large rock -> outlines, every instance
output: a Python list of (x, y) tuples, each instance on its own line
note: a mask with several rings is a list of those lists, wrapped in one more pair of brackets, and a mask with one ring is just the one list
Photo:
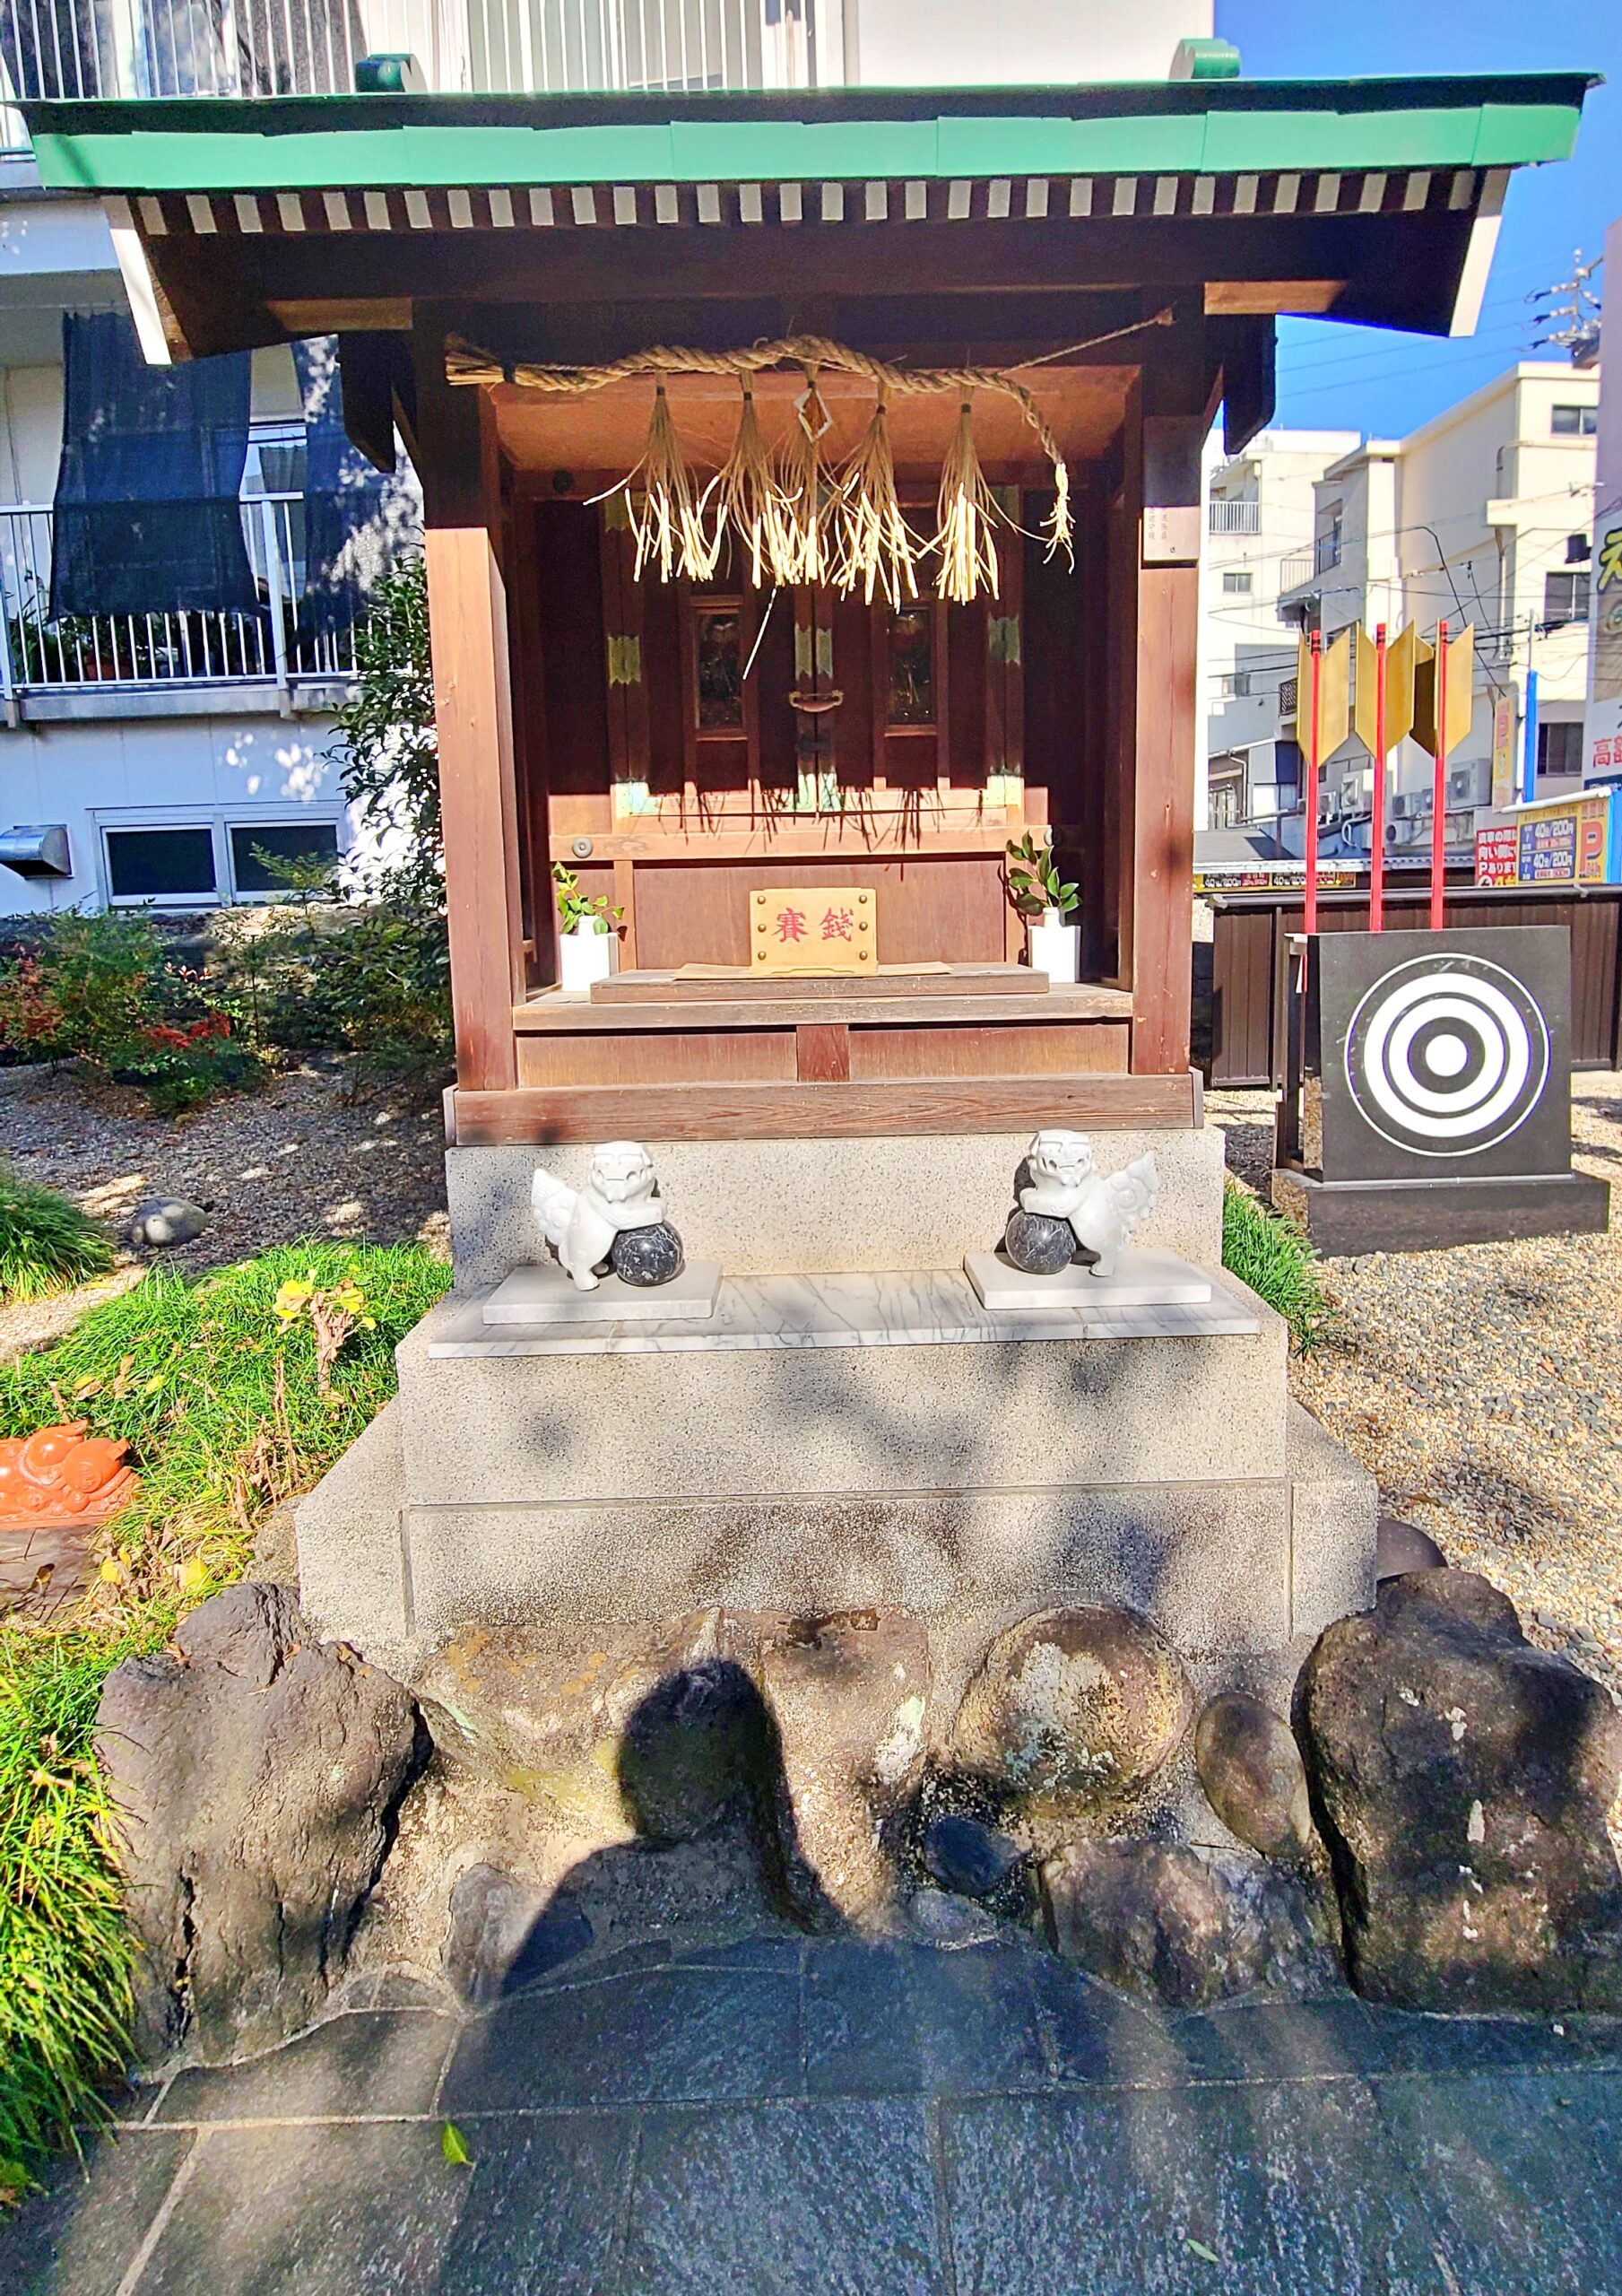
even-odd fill
[(758, 1624), (758, 1671), (776, 1735), (778, 1809), (784, 1880), (802, 1912), (883, 1926), (897, 1911), (900, 1842), (922, 1769), (929, 1675), (928, 1640), (921, 1622), (899, 1613), (870, 1611), (812, 1620)]
[(1384, 1582), (1374, 1611), (1338, 1621), (1321, 1636), (1300, 1676), (1296, 1714), (1319, 1817), (1334, 1864), (1354, 1982), (1369, 1996), (1413, 2008), (1463, 2010), (1622, 2007), (1622, 1876), (1606, 1830), (1622, 1773), (1622, 1718), (1605, 1691), (1565, 1659), (1529, 1646), (1508, 1599), (1475, 1574), (1432, 1570)]
[(1147, 1841), (1089, 1841), (1066, 1847), (1044, 1865), (1041, 1880), (1049, 1938), (1060, 1954), (1124, 1992), (1178, 2007), (1195, 2007), (1264, 1986), (1296, 1995), (1332, 1984), (1339, 1974), (1331, 1926), (1308, 1882), (1295, 1873), (1213, 1850)]
[(1186, 1731), (1193, 1709), (1189, 1688), (1176, 1653), (1148, 1621), (1124, 1609), (1089, 1608), (1045, 1612), (1026, 1619), (997, 1638), (965, 1694), (953, 1732), (952, 1762), (988, 1808), (1025, 1844), (1050, 1848), (1071, 1833), (1108, 1831), (1130, 1812)]
[(532, 1629), (472, 1630), (429, 1659), (413, 1683), (438, 1744), (495, 1784), (549, 1804), (589, 1844), (599, 1847), (636, 1839), (667, 1842), (691, 1839), (731, 1810), (762, 1808), (775, 1769), (771, 1726), (756, 1684), (726, 1646), (720, 1612), (692, 1615), (667, 1630), (632, 1631), (583, 1651), (537, 1646)]
[(130, 1918), (141, 1942), (137, 2043), (150, 2054), (185, 2040), (206, 2062), (274, 2043), (309, 2022), (342, 1975), (353, 1927), (383, 1866), (396, 1810), (426, 1745), (410, 1695), (343, 1647), (313, 1640), (288, 1588), (249, 1584), (232, 1588), (193, 1612), (176, 1631), (173, 1650), (125, 1662), (107, 1680), (99, 1713), (98, 1750), (120, 1824)]
[(1240, 1692), (1219, 1693), (1201, 1711), (1195, 1730), (1195, 1758), (1201, 1784), (1215, 1813), (1237, 1839), (1268, 1857), (1299, 1859), (1310, 1855), (1314, 1840), (1307, 1782), (1302, 1758), (1288, 1723), (1259, 1700)]

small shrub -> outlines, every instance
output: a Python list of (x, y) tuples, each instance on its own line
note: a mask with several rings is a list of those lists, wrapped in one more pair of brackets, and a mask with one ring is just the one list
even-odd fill
[(110, 1242), (100, 1228), (66, 1197), (42, 1185), (21, 1178), (8, 1166), (0, 1162), (0, 1300), (26, 1301), (42, 1299), (110, 1268), (113, 1256)]
[(239, 1032), (239, 1012), (208, 977), (172, 961), (151, 921), (140, 913), (68, 911), (57, 917), (36, 945), (0, 970), (0, 1048), (32, 1059), (82, 1057), (112, 1080), (139, 1087), (160, 1112), (178, 1112), (225, 1090), (241, 1089), (260, 1081), (265, 1072), (259, 1055)]
[(429, 1089), (448, 1074), (453, 1058), (447, 930), (442, 909), (405, 891), (351, 901), (294, 900), (239, 929), (230, 941), (228, 962), (232, 988), (260, 1045), (289, 1051), (338, 1048), (354, 1055), (357, 1084), (412, 1078)]
[(41, 2153), (72, 2137), (76, 2126), (105, 2117), (100, 2089), (123, 2068), (131, 2022), (133, 1941), (122, 1916), (120, 1885), (110, 1850), (109, 1816), (93, 1753), (93, 1726), (102, 1684), (114, 1665), (140, 1645), (123, 1639), (39, 1633), (0, 1624), (0, 2204), (20, 2197)]
[(1297, 1227), (1264, 1205), (1256, 1195), (1229, 1176), (1225, 1180), (1222, 1264), (1288, 1321), (1295, 1345), (1304, 1353), (1314, 1344), (1330, 1312), (1314, 1248)]

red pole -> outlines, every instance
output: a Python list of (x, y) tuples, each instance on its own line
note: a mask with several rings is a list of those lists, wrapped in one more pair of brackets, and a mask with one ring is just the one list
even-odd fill
[(1377, 934), (1383, 927), (1386, 677), (1387, 626), (1382, 622), (1375, 629), (1375, 748), (1372, 787), (1369, 930)]
[(1305, 883), (1304, 930), (1309, 935), (1317, 930), (1318, 780), (1320, 765), (1321, 712), (1321, 635), (1314, 631), (1310, 638), (1311, 679), (1308, 770), (1306, 786), (1305, 829)]
[(1432, 848), (1430, 881), (1430, 928), (1439, 932), (1444, 926), (1445, 849), (1444, 834), (1446, 781), (1447, 657), (1448, 623), (1444, 619), (1438, 623), (1436, 662), (1436, 703)]

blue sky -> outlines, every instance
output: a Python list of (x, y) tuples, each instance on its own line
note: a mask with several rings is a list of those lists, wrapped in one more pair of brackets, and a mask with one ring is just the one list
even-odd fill
[(1279, 0), (1217, 0), (1217, 30), (1238, 47), (1247, 78), (1577, 69), (1604, 73), (1609, 82), (1587, 100), (1574, 160), (1563, 165), (1519, 170), (1511, 183), (1505, 222), (1476, 338), (1456, 344), (1316, 321), (1280, 321), (1278, 421), (1294, 425), (1352, 429), (1400, 437), (1531, 352), (1532, 312), (1527, 291), (1570, 277), (1574, 249), (1597, 256), (1608, 222), (1622, 212), (1622, 0), (1364, 0), (1332, 11)]

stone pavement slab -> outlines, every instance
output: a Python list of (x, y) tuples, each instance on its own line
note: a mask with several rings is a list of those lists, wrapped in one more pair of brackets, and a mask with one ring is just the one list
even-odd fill
[[(1622, 2296), (1622, 2020), (1446, 2021), (1374, 2009), (1347, 1995), (1171, 2015), (1120, 1998), (1025, 1942), (954, 1952), (776, 1935), (681, 1949), (638, 1944), (558, 1971), (524, 1996), (459, 2022), (419, 2006), (355, 2011), (243, 2067), (186, 2074), (137, 2097), (116, 2138), (93, 2146), (88, 2179), (67, 2163), (0, 2233), (3, 2296)], [(472, 2165), (447, 2164), (440, 2146), (447, 2115), (461, 2128)]]

